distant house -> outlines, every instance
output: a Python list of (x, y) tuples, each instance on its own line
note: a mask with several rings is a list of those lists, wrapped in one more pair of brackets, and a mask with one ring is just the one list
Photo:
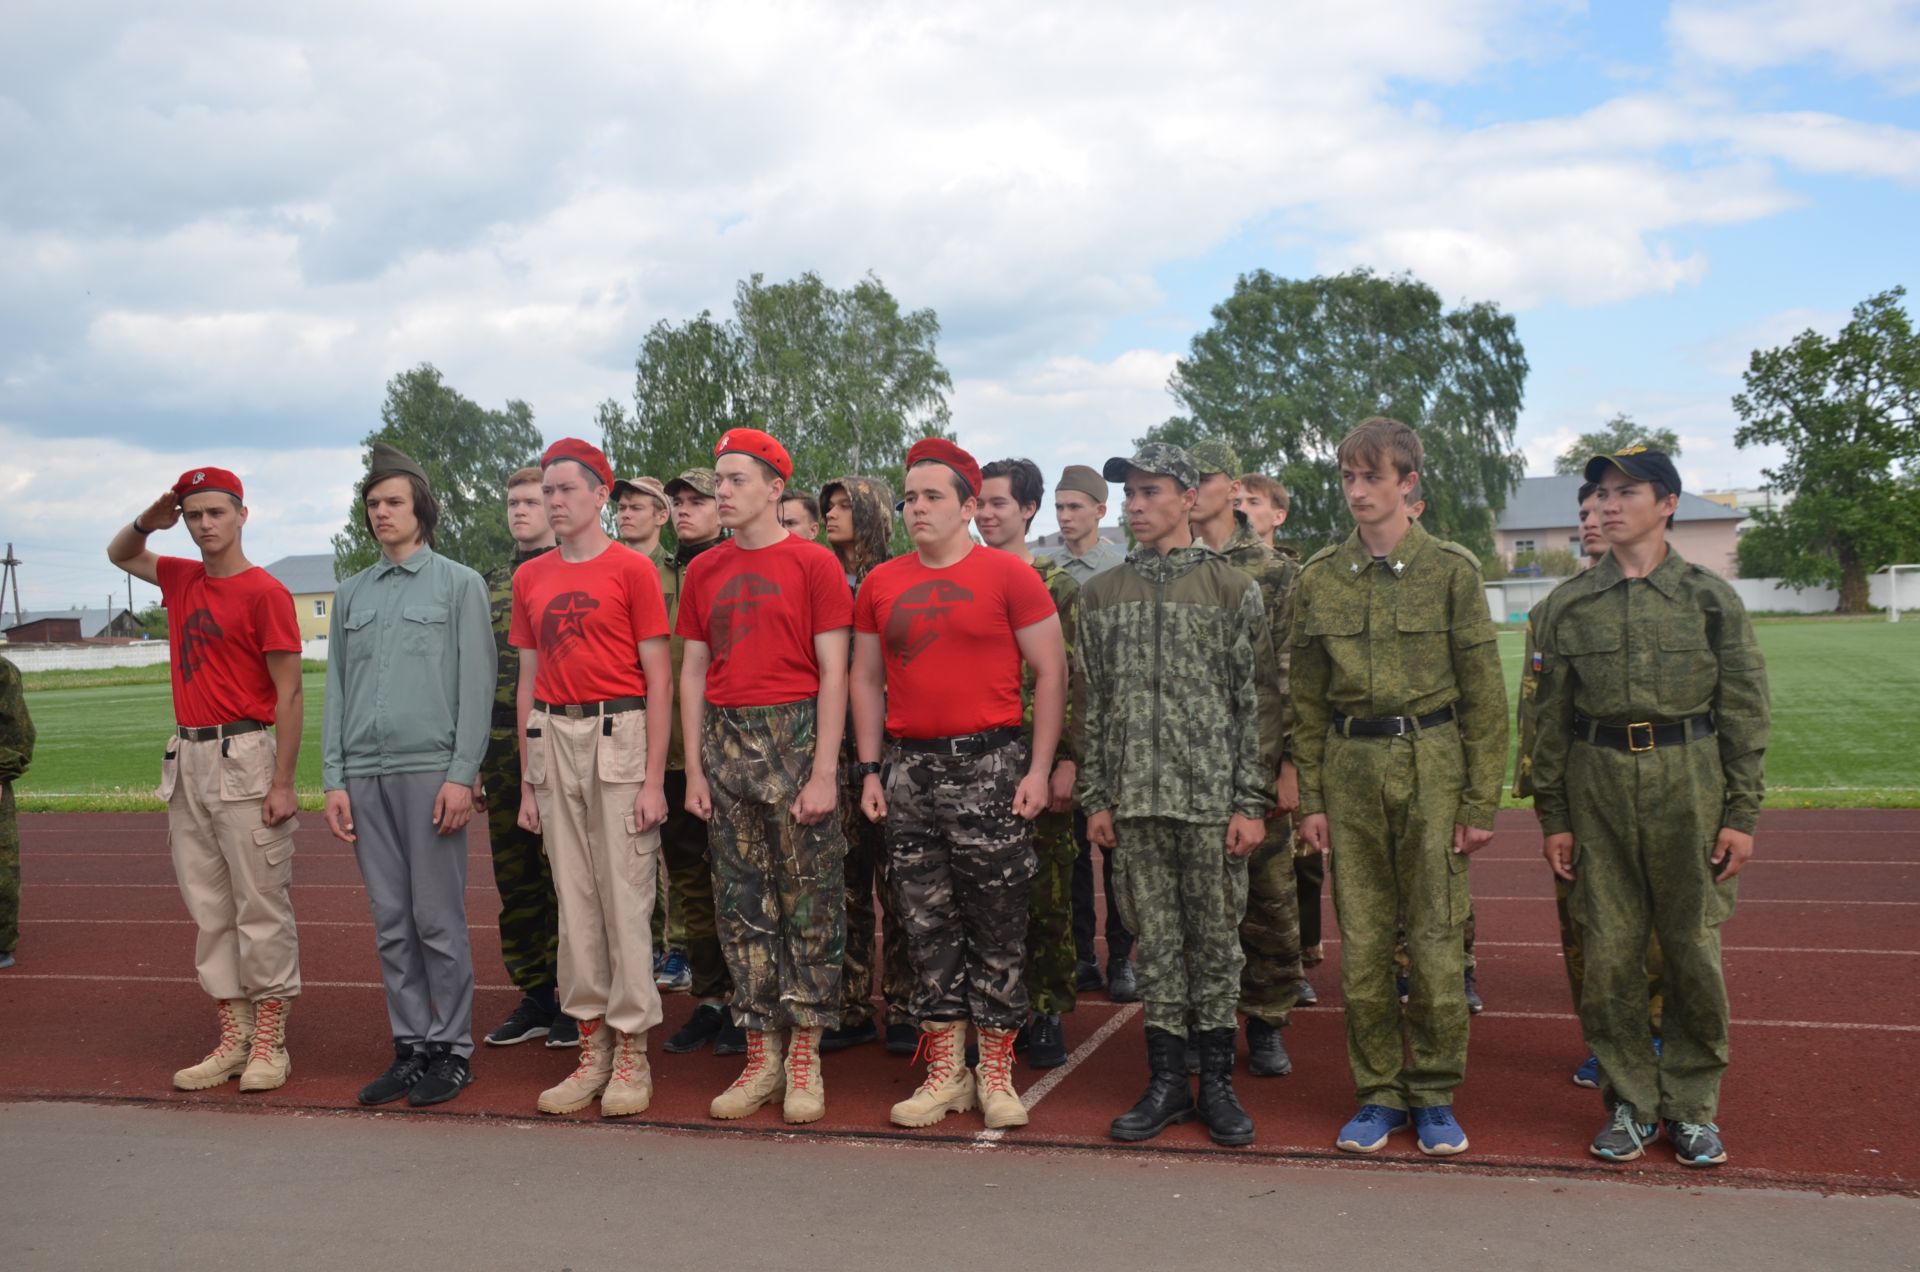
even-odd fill
[(62, 611), (30, 611), (22, 614), (19, 622), (5, 627), (3, 632), (10, 643), (67, 643), (100, 638), (139, 638), (143, 635), (140, 623), (130, 610), (101, 608), (77, 609)]
[(263, 567), (292, 593), (302, 640), (324, 639), (328, 633), (337, 584), (334, 575), (334, 558), (332, 553), (287, 556)]
[[(1577, 496), (1584, 477), (1577, 474), (1522, 479), (1495, 525), (1496, 549), (1510, 566), (1518, 553), (1566, 550), (1580, 557)], [(1668, 536), (1669, 542), (1686, 560), (1728, 578), (1738, 577), (1736, 529), (1747, 514), (1741, 511), (1683, 491)]]

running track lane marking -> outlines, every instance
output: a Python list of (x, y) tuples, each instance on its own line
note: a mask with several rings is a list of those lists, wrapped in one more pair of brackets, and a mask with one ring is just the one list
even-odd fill
[[(1065, 1064), (1048, 1073), (1028, 1088), (1021, 1100), (1030, 1113), (1044, 1097), (1059, 1085), (1121, 1028), (1142, 1010), (1140, 1003), (1130, 1003), (1118, 1010), (1069, 1056)], [(984, 1147), (999, 1143), (1006, 1134), (1005, 1128), (979, 1131), (973, 1138), (975, 1145)]]

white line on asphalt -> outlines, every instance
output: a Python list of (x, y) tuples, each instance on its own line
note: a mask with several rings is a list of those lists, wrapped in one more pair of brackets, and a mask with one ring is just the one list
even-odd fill
[[(1048, 1073), (1027, 1089), (1021, 1100), (1029, 1113), (1053, 1090), (1142, 1009), (1140, 1003), (1122, 1004), (1123, 1009), (1117, 1012), (1069, 1055), (1065, 1064)], [(1007, 1132), (1002, 1129), (986, 1129), (973, 1136), (975, 1144), (984, 1146), (1000, 1142)]]
[[(1808, 906), (1920, 906), (1920, 900), (1846, 900), (1824, 899), (1760, 898), (1743, 897), (1739, 898), (1738, 905), (1742, 907), (1761, 904)], [(1553, 903), (1554, 899), (1551, 895), (1521, 896), (1487, 896), (1476, 894), (1472, 898), (1475, 903), (1486, 902), (1538, 902)], [(308, 885), (313, 886), (333, 886), (329, 885)]]
[[(1753, 866), (1770, 865), (1892, 866), (1913, 868), (1920, 867), (1920, 860), (1828, 859), (1800, 859), (1759, 856), (1751, 861)], [(1473, 862), (1516, 863), (1533, 863), (1545, 868), (1545, 861), (1538, 855), (1515, 857), (1491, 857), (1475, 853)], [(85, 854), (61, 854), (66, 855), (89, 855)]]

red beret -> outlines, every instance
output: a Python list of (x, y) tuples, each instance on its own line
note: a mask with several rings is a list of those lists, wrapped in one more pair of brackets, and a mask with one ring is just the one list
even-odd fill
[(564, 438), (548, 446), (541, 459), (541, 467), (545, 469), (557, 461), (570, 460), (585, 466), (596, 476), (601, 484), (611, 487), (614, 480), (609, 462), (602, 451), (586, 441), (576, 438)]
[(187, 470), (172, 487), (175, 497), (181, 500), (190, 495), (201, 493), (226, 493), (244, 502), (244, 493), (241, 481), (234, 472), (213, 466)]
[(948, 467), (961, 476), (974, 497), (978, 498), (982, 485), (981, 470), (976, 460), (967, 452), (954, 443), (942, 438), (926, 438), (915, 443), (908, 452), (906, 467), (910, 469), (920, 462), (927, 461), (936, 462)]
[(791, 480), (792, 463), (788, 452), (779, 441), (761, 430), (745, 428), (733, 428), (724, 433), (714, 447), (715, 458), (728, 453), (744, 454), (765, 462), (784, 480)]

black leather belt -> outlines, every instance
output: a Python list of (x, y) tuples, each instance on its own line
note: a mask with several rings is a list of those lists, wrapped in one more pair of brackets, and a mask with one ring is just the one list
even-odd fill
[(927, 739), (894, 737), (888, 740), (905, 752), (958, 756), (985, 754), (1016, 740), (1021, 736), (1021, 729), (1009, 726), (972, 734)]
[(535, 698), (532, 702), (533, 709), (552, 715), (575, 719), (595, 717), (642, 709), (646, 706), (647, 698), (630, 696), (582, 704), (551, 704)]
[(263, 731), (270, 726), (257, 721), (246, 720), (222, 725), (199, 727), (177, 726), (177, 733), (181, 739), (199, 742), (218, 740), (229, 737)]
[(1678, 745), (1712, 736), (1716, 731), (1711, 716), (1699, 715), (1675, 722), (1636, 722), (1625, 724), (1613, 724), (1596, 721), (1576, 711), (1573, 720), (1574, 735), (1584, 741), (1617, 750), (1639, 753), (1653, 750), (1657, 747)]
[(1349, 737), (1396, 737), (1436, 727), (1456, 718), (1454, 706), (1450, 705), (1437, 711), (1420, 717), (1400, 716), (1369, 718), (1358, 718), (1335, 715), (1332, 720), (1332, 728), (1335, 733)]

